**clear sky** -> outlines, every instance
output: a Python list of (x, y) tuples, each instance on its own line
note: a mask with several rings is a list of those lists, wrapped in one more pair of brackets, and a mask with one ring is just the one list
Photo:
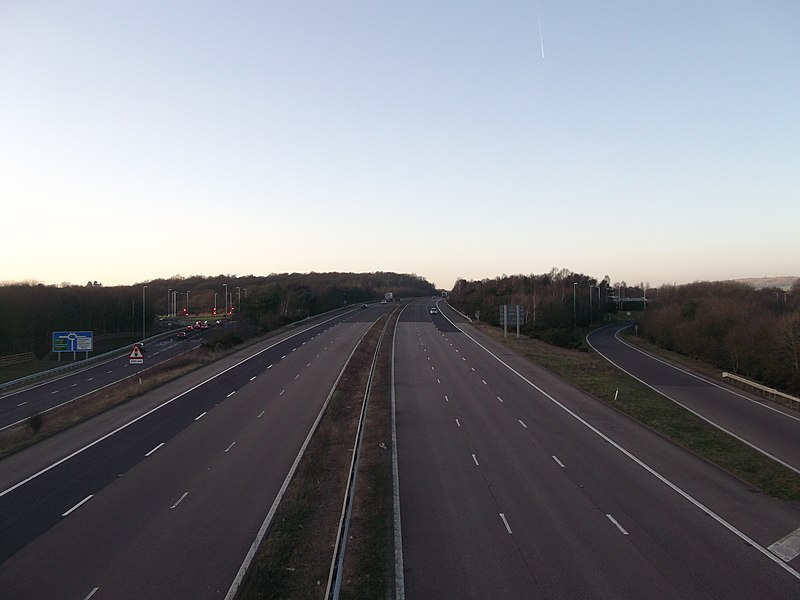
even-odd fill
[(0, 199), (3, 206), (0, 281), (128, 284), (169, 276), (325, 271), (393, 271), (415, 273), (448, 290), (458, 278), (476, 279), (514, 273), (543, 273), (555, 266), (615, 281), (662, 283), (800, 274), (800, 1), (782, 1), (421, 1), (168, 1), (0, 0)]

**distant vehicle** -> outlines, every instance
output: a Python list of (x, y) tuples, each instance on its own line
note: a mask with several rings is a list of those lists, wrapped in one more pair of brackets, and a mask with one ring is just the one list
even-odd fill
[(194, 328), (190, 325), (185, 328), (185, 332), (188, 333), (192, 332)]
[(366, 309), (368, 308), (367, 304), (362, 304), (361, 307), (361, 309)]
[(392, 301), (393, 299), (393, 293), (391, 292), (386, 292), (384, 298), (387, 301)]
[(432, 307), (430, 310), (430, 314), (438, 314), (439, 312), (437, 308), (436, 307)]
[(209, 324), (208, 321), (204, 321), (204, 322), (200, 324), (200, 328), (204, 330), (209, 328)]
[(381, 302), (381, 304), (386, 304), (387, 302), (387, 300), (386, 299), (382, 299)]
[(176, 336), (178, 340), (182, 340), (187, 338), (187, 334), (186, 331), (179, 331)]

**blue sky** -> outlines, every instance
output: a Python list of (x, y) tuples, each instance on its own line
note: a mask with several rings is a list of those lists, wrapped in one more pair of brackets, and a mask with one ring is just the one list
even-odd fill
[(5, 210), (0, 281), (129, 284), (169, 276), (325, 271), (394, 271), (416, 273), (448, 290), (457, 278), (476, 279), (514, 273), (539, 273), (560, 267), (615, 281), (662, 283), (800, 274), (800, 2), (650, 2), (458, 1), (366, 2), (116, 2), (0, 1), (0, 194)]

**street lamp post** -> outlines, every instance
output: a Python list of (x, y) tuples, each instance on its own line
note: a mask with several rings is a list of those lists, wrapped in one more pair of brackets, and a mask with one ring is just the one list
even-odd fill
[(225, 314), (227, 317), (228, 313), (228, 296), (227, 287), (228, 287), (227, 283), (223, 284), (223, 285), (225, 289)]
[(214, 315), (218, 314), (217, 313), (217, 298), (218, 292), (215, 292), (214, 295)]
[(186, 294), (186, 314), (188, 317), (189, 313), (189, 291), (187, 291)]
[(590, 328), (592, 325), (593, 320), (592, 307), (592, 288), (594, 287), (590, 282), (589, 287), (589, 304), (590, 324)]
[(237, 291), (237, 315), (241, 308), (241, 288), (238, 286), (236, 287)]
[(171, 317), (172, 316), (171, 311), (171, 296), (172, 288), (168, 289), (168, 297), (167, 295), (168, 302), (167, 309), (168, 309), (167, 313), (167, 317)]
[(148, 286), (143, 286), (142, 289), (142, 340), (143, 342), (146, 336), (145, 321), (145, 291)]
[(578, 283), (577, 282), (573, 282), (573, 325), (575, 329), (577, 327), (576, 310), (576, 299), (577, 287)]

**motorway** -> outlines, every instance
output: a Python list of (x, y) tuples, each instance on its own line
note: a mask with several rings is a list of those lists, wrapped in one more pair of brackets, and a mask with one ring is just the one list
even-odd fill
[(438, 305), (446, 314), (430, 315), (428, 309), (436, 300), (412, 303), (401, 316), (395, 341), (395, 390), (402, 570), (398, 585), (408, 600), (435, 598), (784, 598), (800, 596), (800, 559), (782, 560), (766, 548), (800, 527), (799, 507), (760, 495), (743, 483), (590, 397), (554, 375), (531, 364), (466, 324), (454, 325), (445, 315), (456, 316), (440, 301)]
[(145, 365), (131, 365), (127, 355), (119, 356), (55, 378), (5, 394), (0, 397), (0, 430), (22, 421), (34, 414), (41, 413), (66, 404), (142, 372), (146, 369), (167, 361), (200, 346), (205, 335), (204, 332), (191, 334), (183, 341), (166, 339), (146, 344)]
[[(119, 424), (117, 419), (102, 436), (95, 426), (93, 440), (67, 453), (54, 444), (54, 461), (46, 465), (35, 447), (28, 450), (43, 466), (38, 472), (30, 468), (24, 451), (0, 462), (0, 598), (118, 599), (224, 598), (281, 488), (350, 353), (384, 308), (372, 307), (367, 310), (356, 309), (315, 324), (303, 325), (280, 337), (264, 342), (181, 380), (183, 388), (156, 406)], [(65, 446), (75, 445), (72, 431), (61, 434)]]
[(611, 363), (671, 400), (692, 411), (719, 428), (733, 435), (800, 474), (800, 418), (796, 412), (748, 393), (721, 385), (649, 354), (622, 339), (619, 333), (630, 324), (615, 324), (592, 332), (586, 339), (594, 349)]

